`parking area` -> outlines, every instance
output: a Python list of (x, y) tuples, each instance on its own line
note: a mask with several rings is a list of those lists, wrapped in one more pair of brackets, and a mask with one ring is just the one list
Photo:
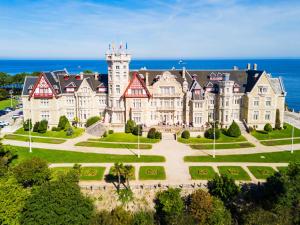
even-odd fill
[[(23, 115), (21, 114), (22, 110), (22, 108), (18, 108), (20, 109), (17, 109), (7, 113), (7, 114), (0, 116), (0, 121), (6, 123), (4, 124), (8, 123), (10, 125), (1, 126), (0, 128), (1, 136), (6, 133), (10, 133), (13, 132), (19, 128), (22, 124), (23, 119)], [(18, 117), (16, 116), (17, 114), (18, 116)], [(15, 116), (15, 120), (14, 118)]]

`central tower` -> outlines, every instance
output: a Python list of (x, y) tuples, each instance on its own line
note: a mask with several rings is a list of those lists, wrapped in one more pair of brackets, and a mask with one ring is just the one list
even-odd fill
[(109, 45), (109, 49), (106, 54), (106, 59), (108, 66), (108, 106), (107, 111), (109, 118), (109, 122), (115, 124), (120, 124), (124, 125), (125, 121), (124, 122), (125, 114), (125, 108), (123, 96), (125, 90), (128, 84), (129, 80), (129, 64), (131, 60), (131, 55), (127, 51), (127, 43), (125, 50), (121, 44), (120, 44), (119, 48), (115, 49), (114, 45)]

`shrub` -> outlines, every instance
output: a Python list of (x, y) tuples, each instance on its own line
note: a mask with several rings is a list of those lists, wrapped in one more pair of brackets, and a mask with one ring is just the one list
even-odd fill
[(109, 130), (108, 133), (109, 134), (113, 134), (115, 132), (113, 130)]
[(36, 122), (33, 127), (33, 132), (38, 132), (39, 124), (41, 122)]
[(190, 138), (190, 132), (187, 130), (186, 130), (182, 132), (181, 137), (181, 138), (188, 139)]
[(132, 225), (154, 225), (155, 223), (154, 216), (152, 212), (150, 211), (140, 211), (136, 212), (133, 216), (133, 218)]
[(140, 125), (136, 125), (138, 126), (134, 127), (132, 134), (133, 134), (137, 136), (142, 136), (142, 126)]
[(31, 131), (32, 128), (32, 124), (31, 119), (27, 119), (23, 124), (23, 127), (24, 131), (29, 131), (29, 128)]
[(228, 136), (233, 137), (237, 137), (241, 136), (241, 131), (238, 125), (235, 121), (233, 121), (226, 133)]
[(162, 133), (158, 131), (156, 131), (155, 134), (155, 139), (162, 139)]
[[(214, 139), (214, 130), (213, 128), (209, 128), (209, 129), (205, 131), (204, 136), (209, 139)], [(219, 139), (221, 134), (220, 130), (219, 129), (215, 129), (215, 139)]]
[(24, 161), (20, 163), (15, 167), (12, 169), (14, 176), (15, 176), (17, 181), (25, 187), (30, 187), (34, 185), (40, 185), (49, 180), (50, 180), (51, 173), (46, 161), (39, 158), (34, 157), (32, 158)]
[(67, 129), (70, 125), (68, 118), (64, 115), (59, 118), (58, 129), (59, 127), (62, 131), (63, 130)]
[(52, 127), (52, 129), (50, 130), (54, 131), (58, 131), (62, 130), (58, 127)]
[(266, 123), (268, 124), (265, 124), (264, 129), (264, 131), (269, 132), (271, 132), (273, 129), (270, 123)]
[(154, 128), (152, 128), (148, 131), (147, 138), (154, 139), (155, 139), (156, 129)]
[(108, 135), (107, 136), (107, 131), (106, 130), (103, 134), (103, 137), (107, 137)]
[(250, 133), (254, 131), (255, 129), (251, 126), (248, 127), (249, 133)]
[(127, 121), (125, 127), (125, 133), (133, 133), (134, 128), (136, 127), (136, 123), (132, 120), (131, 119)]
[(70, 127), (66, 130), (66, 136), (72, 136), (74, 134), (74, 130)]
[(89, 118), (88, 119), (86, 123), (86, 127), (90, 127), (92, 125), (96, 123), (100, 120), (100, 117), (98, 116), (94, 116)]
[(197, 138), (201, 138), (201, 135), (197, 135)]
[(45, 133), (47, 131), (48, 121), (47, 120), (43, 120), (41, 121), (40, 122), (38, 128), (38, 132), (41, 133)]
[(280, 128), (281, 130), (281, 125), (280, 127), (281, 123), (280, 118), (280, 113), (279, 109), (276, 109), (276, 114), (275, 125), (275, 129), (279, 130)]
[(283, 125), (283, 129), (287, 129), (287, 125)]

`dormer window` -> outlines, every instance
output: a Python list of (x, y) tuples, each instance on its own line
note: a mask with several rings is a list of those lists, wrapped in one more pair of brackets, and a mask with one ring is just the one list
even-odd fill
[(33, 86), (34, 85), (30, 85), (28, 88), (29, 95), (32, 91), (33, 87)]
[(71, 93), (75, 91), (76, 86), (74, 82), (69, 83), (66, 87), (66, 92)]
[(268, 87), (264, 86), (259, 86), (258, 89), (259, 94), (266, 94), (268, 90)]

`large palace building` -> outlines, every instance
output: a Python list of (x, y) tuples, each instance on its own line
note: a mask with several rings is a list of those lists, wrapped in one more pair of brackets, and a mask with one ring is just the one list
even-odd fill
[(122, 127), (128, 119), (132, 119), (137, 123), (148, 127), (158, 125), (182, 125), (199, 128), (204, 128), (207, 122), (217, 120), (224, 127), (229, 126), (233, 120), (261, 130), (266, 123), (275, 126), (276, 111), (279, 111), (280, 121), (283, 121), (286, 93), (281, 79), (273, 77), (265, 71), (258, 70), (256, 63), (252, 68), (249, 63), (245, 69), (239, 69), (235, 67), (231, 70), (189, 70), (185, 68), (165, 70), (149, 70), (145, 68), (130, 71), (129, 66), (132, 56), (123, 48), (116, 50), (109, 50), (106, 54), (106, 59), (108, 66), (107, 74), (86, 74), (82, 73), (74, 75), (69, 74), (66, 70), (47, 72), (41, 73), (39, 77), (27, 77), (25, 81), (22, 96), (24, 111), (24, 119), (32, 118), (33, 123), (44, 119), (48, 120), (49, 126), (57, 126), (60, 116), (66, 115), (70, 121), (77, 120), (83, 126), (89, 117), (100, 115), (103, 119), (103, 123), (113, 127)]

